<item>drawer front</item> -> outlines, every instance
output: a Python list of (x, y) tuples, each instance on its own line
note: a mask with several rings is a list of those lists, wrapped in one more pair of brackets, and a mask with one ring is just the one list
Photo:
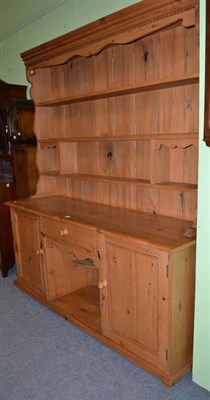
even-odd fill
[(47, 218), (42, 219), (41, 229), (43, 233), (49, 236), (62, 241), (69, 244), (83, 249), (89, 252), (96, 252), (96, 232), (94, 228), (90, 228), (83, 225), (78, 224), (70, 222), (57, 221)]

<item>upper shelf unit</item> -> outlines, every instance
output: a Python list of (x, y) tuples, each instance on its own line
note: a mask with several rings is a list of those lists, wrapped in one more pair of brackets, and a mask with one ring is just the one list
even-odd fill
[[(195, 219), (196, 210), (198, 123), (199, 68), (198, 62), (199, 46), (197, 25), (196, 0), (181, 0), (179, 4), (171, 0), (161, 0), (156, 4), (150, 0), (145, 5), (139, 4), (129, 8), (129, 17), (122, 11), (121, 18), (112, 16), (92, 24), (23, 54), (23, 58), (27, 67), (27, 74), (31, 87), (31, 95), (36, 107), (34, 128), (38, 141), (37, 163), (40, 175), (37, 190), (37, 196), (52, 195), (57, 194), (92, 202), (191, 220)], [(154, 13), (151, 21), (151, 13), (154, 8)]]

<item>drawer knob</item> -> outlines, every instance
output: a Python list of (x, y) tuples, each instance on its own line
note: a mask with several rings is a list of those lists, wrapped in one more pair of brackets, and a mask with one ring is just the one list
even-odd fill
[(59, 235), (62, 237), (64, 237), (68, 235), (68, 231), (65, 227), (63, 230), (62, 228), (59, 232)]
[(103, 281), (99, 281), (98, 283), (98, 287), (101, 291), (102, 289), (107, 287), (107, 281), (105, 280), (101, 280)]
[(36, 252), (37, 257), (38, 256), (43, 255), (43, 249), (37, 249)]

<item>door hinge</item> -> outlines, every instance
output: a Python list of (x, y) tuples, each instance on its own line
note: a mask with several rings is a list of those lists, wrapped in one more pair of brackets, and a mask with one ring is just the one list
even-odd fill
[(168, 349), (166, 349), (165, 352), (165, 359), (168, 360)]
[(168, 278), (169, 274), (169, 264), (167, 264), (166, 267), (166, 278)]

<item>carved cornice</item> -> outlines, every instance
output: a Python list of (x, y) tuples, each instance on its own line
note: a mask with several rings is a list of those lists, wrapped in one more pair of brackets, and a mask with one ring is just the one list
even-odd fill
[[(61, 64), (76, 56), (83, 56), (87, 57), (100, 51), (105, 47), (114, 43), (123, 44), (127, 43), (176, 23), (182, 23), (187, 26), (195, 23), (195, 8), (198, 7), (198, 0), (143, 0), (143, 1), (123, 9), (59, 37), (25, 52), (20, 54), (27, 67), (35, 68), (44, 67)], [(183, 22), (185, 18), (187, 22)]]

